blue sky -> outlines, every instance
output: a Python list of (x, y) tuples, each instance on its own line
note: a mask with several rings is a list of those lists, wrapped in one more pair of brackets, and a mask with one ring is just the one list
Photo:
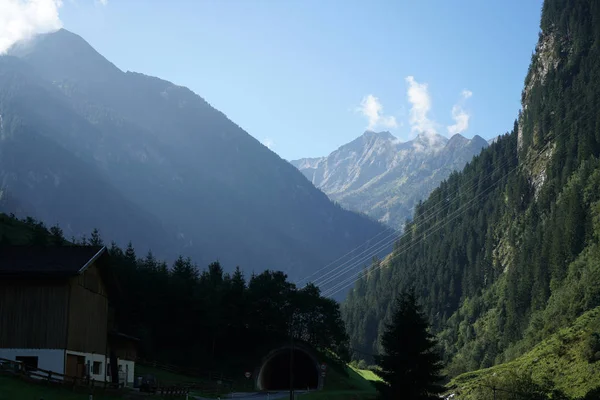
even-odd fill
[(361, 134), (365, 129), (388, 130), (404, 141), (422, 130), (448, 135), (459, 131), (469, 138), (475, 134), (490, 138), (510, 130), (519, 108), (523, 82), (538, 35), (542, 0), (484, 1), (480, 0), (428, 1), (372, 0), (179, 0), (170, 2), (150, 0), (64, 0), (58, 11), (62, 26), (80, 35), (120, 68), (157, 76), (190, 88), (285, 159), (325, 155)]

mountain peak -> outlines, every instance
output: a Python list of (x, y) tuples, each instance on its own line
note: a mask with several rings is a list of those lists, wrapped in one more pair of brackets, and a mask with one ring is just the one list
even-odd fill
[(455, 133), (449, 140), (450, 141), (468, 141), (468, 139), (466, 137), (459, 133)]
[(457, 133), (450, 138), (447, 143), (447, 146), (458, 146), (463, 145), (469, 142), (469, 139), (468, 139), (459, 133)]
[(413, 141), (413, 146), (418, 147), (432, 148), (432, 149), (444, 147), (448, 140), (447, 138), (434, 132), (420, 132), (417, 136)]
[(46, 79), (54, 80), (73, 79), (87, 81), (105, 81), (114, 78), (123, 72), (100, 54), (87, 42), (80, 36), (65, 29), (60, 29), (54, 32), (38, 35), (29, 40), (17, 42), (8, 50), (8, 54), (26, 60), (38, 70)]
[(367, 130), (363, 133), (362, 137), (367, 138), (373, 138), (371, 137), (387, 140), (394, 140), (397, 138), (388, 131), (386, 131), (376, 132), (371, 130)]

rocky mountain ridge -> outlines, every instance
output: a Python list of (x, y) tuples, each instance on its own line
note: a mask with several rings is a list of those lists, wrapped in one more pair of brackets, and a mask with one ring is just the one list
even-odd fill
[(459, 134), (449, 138), (436, 134), (422, 133), (410, 141), (402, 142), (387, 131), (381, 132), (366, 131), (363, 135), (339, 148), (326, 157), (302, 159), (291, 161), (314, 185), (322, 190), (332, 199), (346, 208), (364, 213), (396, 229), (401, 229), (406, 219), (410, 217), (417, 202), (425, 198), (436, 187), (454, 171), (458, 171), (484, 148), (488, 147), (488, 142), (476, 134), (471, 140)]

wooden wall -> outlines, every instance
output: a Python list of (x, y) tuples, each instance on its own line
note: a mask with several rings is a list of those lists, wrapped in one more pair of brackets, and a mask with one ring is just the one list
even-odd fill
[(0, 282), (0, 348), (29, 348), (52, 349), (64, 349), (66, 344), (66, 334), (68, 315), (68, 306), (69, 288), (65, 281), (53, 281), (49, 280), (39, 281), (6, 279), (2, 278)]
[(69, 316), (67, 349), (80, 352), (106, 354), (107, 346), (108, 302), (106, 289), (101, 279), (96, 265), (91, 265), (83, 274), (73, 278), (69, 281), (70, 287)]
[(113, 350), (118, 358), (124, 360), (135, 361), (137, 358), (137, 342), (122, 338), (114, 337), (109, 340), (109, 348)]

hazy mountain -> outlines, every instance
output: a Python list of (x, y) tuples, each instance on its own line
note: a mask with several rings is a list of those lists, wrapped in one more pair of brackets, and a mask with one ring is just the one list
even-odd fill
[(0, 61), (0, 114), (2, 118), (0, 173), (3, 197), (12, 200), (3, 202), (3, 210), (9, 212), (18, 205), (20, 213), (29, 213), (50, 223), (59, 222), (71, 234), (89, 233), (96, 226), (107, 239), (132, 240), (138, 248), (153, 248), (162, 255), (171, 256), (181, 252), (204, 264), (219, 258), (229, 270), (238, 264), (247, 271), (275, 268), (289, 272), (292, 279), (306, 275), (373, 237), (383, 229), (380, 224), (336, 206), (292, 166), (263, 145), (189, 89), (160, 79), (131, 72), (123, 72), (99, 54), (80, 37), (64, 29), (15, 46)]
[(363, 135), (349, 143), (342, 146), (328, 156), (319, 158), (309, 158), (291, 161), (313, 184), (322, 190), (332, 199), (349, 209), (363, 212), (395, 228), (401, 228), (406, 219), (411, 216), (415, 204), (426, 197), (436, 187), (454, 171), (460, 170), (477, 154), (489, 144), (479, 136), (469, 139), (458, 134), (449, 139), (437, 134), (421, 134), (411, 141), (401, 142), (390, 133), (366, 131)]

